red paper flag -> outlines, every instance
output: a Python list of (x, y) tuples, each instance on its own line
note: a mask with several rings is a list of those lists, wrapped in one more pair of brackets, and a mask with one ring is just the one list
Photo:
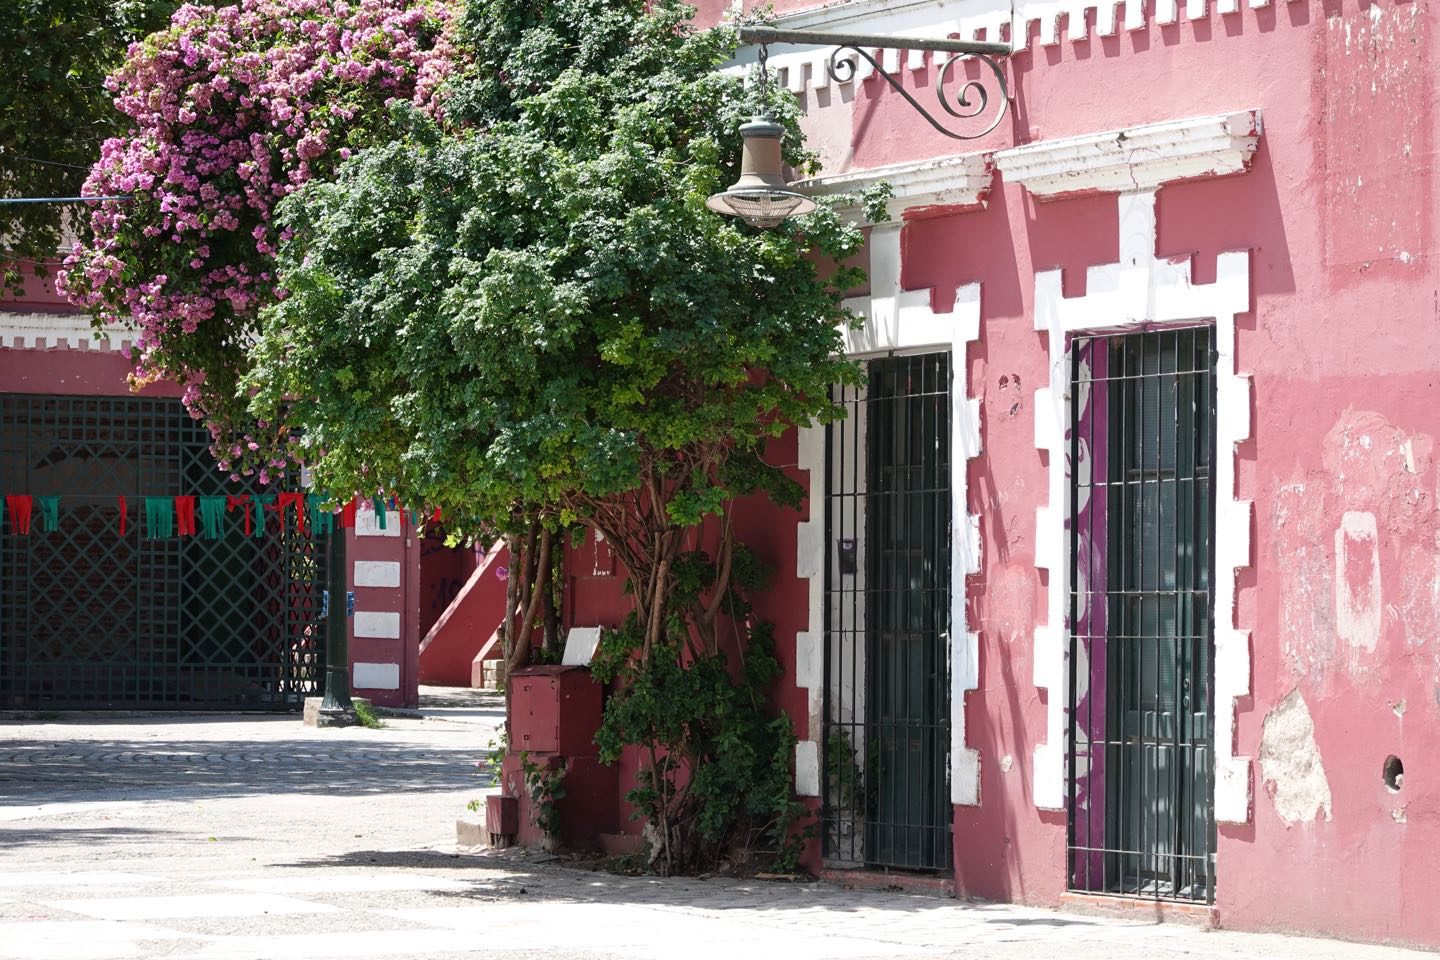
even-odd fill
[(179, 536), (195, 535), (196, 531), (195, 522), (195, 512), (196, 498), (192, 496), (175, 496), (174, 501), (178, 532)]
[(126, 498), (122, 495), (118, 497), (119, 513), (119, 536), (124, 537), (126, 532), (128, 509)]
[(296, 529), (305, 534), (305, 525), (304, 494), (297, 492), (280, 492), (278, 496), (278, 513), (282, 532), (284, 528), (285, 513), (287, 506), (293, 506), (294, 510)]
[(346, 529), (355, 527), (357, 504), (356, 500), (353, 496), (351, 500), (343, 505), (340, 514), (340, 527)]
[(244, 515), (244, 535), (247, 537), (251, 536), (252, 522), (250, 508), (250, 498), (236, 495), (226, 495), (227, 512), (233, 512), (238, 506)]
[(20, 495), (12, 494), (5, 497), (6, 507), (13, 533), (28, 535), (30, 531), (31, 517), (33, 505), (33, 498), (29, 495)]

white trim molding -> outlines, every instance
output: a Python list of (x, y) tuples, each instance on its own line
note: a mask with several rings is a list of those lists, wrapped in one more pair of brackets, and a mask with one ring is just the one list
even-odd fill
[(888, 183), (893, 190), (887, 211), (891, 220), (900, 220), (908, 210), (932, 206), (963, 207), (982, 205), (987, 197), (993, 177), (993, 164), (988, 154), (973, 153), (891, 165), (793, 182), (789, 188), (815, 196), (856, 193), (882, 182)]
[[(1015, 53), (1031, 48), (1031, 24), (1036, 25), (1036, 45), (1048, 47), (1091, 39), (1090, 21), (1095, 24), (1093, 35), (1104, 37), (1147, 29), (1151, 23), (1165, 28), (1183, 21), (1211, 20), (1212, 12), (1206, 0), (914, 0), (845, 0), (776, 16), (775, 25), (782, 28), (898, 37), (953, 38), (1009, 43)], [(800, 97), (830, 86), (827, 64), (836, 47), (786, 46), (771, 50), (768, 62), (779, 74), (779, 82)], [(896, 48), (867, 48), (867, 52), (879, 59), (886, 74), (923, 69), (933, 75), (945, 61), (945, 55), (910, 50), (902, 61)], [(741, 49), (726, 72), (738, 72), (756, 61), (754, 48)], [(1214, 11), (1223, 17), (1242, 15), (1239, 0), (1217, 0)], [(862, 60), (857, 71), (842, 83), (866, 82), (875, 71)], [(1248, 7), (1268, 6), (1273, 0), (1248, 0)]]
[(1154, 191), (1164, 184), (1183, 180), (1242, 173), (1249, 167), (1261, 136), (1261, 118), (1258, 109), (1158, 123), (1076, 137), (1042, 141), (996, 152), (994, 161), (1008, 183), (1022, 184), (1030, 193), (1046, 198), (1088, 193)]
[[(901, 223), (876, 225), (870, 239), (871, 297), (848, 300), (846, 305), (865, 320), (862, 329), (846, 331), (846, 353), (855, 357), (931, 348), (950, 351), (952, 376), (951, 443), (951, 567), (949, 656), (951, 695), (951, 734), (950, 771), (952, 804), (979, 804), (979, 753), (966, 744), (965, 695), (978, 686), (978, 635), (969, 631), (966, 616), (966, 577), (979, 571), (980, 548), (979, 519), (968, 511), (967, 470), (969, 462), (981, 453), (980, 406), (968, 390), (968, 344), (979, 339), (980, 284), (958, 287), (953, 308), (944, 314), (933, 310), (931, 290), (905, 291), (900, 289)], [(823, 633), (824, 575), (829, 556), (823, 507), (826, 495), (826, 427), (814, 426), (798, 431), (798, 466), (807, 472), (810, 518), (797, 526), (797, 576), (808, 582), (808, 626), (797, 635), (796, 685), (806, 690), (809, 716), (808, 738), (796, 746), (796, 792), (804, 797), (821, 795), (820, 738), (823, 720), (825, 638)]]
[(136, 334), (133, 329), (116, 328), (97, 338), (89, 315), (83, 313), (35, 312), (23, 313), (0, 310), (0, 348), (33, 349), (90, 349), (116, 351), (125, 351), (131, 349)]
[(1048, 505), (1036, 509), (1036, 566), (1048, 573), (1047, 621), (1034, 632), (1034, 684), (1047, 692), (1046, 742), (1034, 749), (1034, 801), (1037, 807), (1056, 810), (1064, 808), (1067, 681), (1066, 608), (1069, 542), (1065, 511), (1068, 470), (1065, 439), (1069, 403), (1065, 337), (1072, 333), (1211, 320), (1215, 323), (1217, 405), (1214, 620), (1215, 626), (1215, 816), (1221, 822), (1246, 822), (1250, 806), (1250, 758), (1234, 753), (1235, 700), (1250, 691), (1249, 633), (1235, 627), (1235, 580), (1237, 572), (1250, 564), (1251, 502), (1236, 499), (1236, 447), (1250, 436), (1250, 380), (1235, 371), (1235, 316), (1250, 310), (1249, 251), (1220, 254), (1214, 283), (1194, 284), (1189, 261), (1176, 262), (1156, 257), (1155, 191), (1119, 195), (1120, 237), (1119, 262), (1089, 269), (1085, 296), (1065, 298), (1059, 269), (1036, 274), (1035, 329), (1048, 333), (1050, 384), (1036, 391), (1034, 402), (1036, 447), (1048, 453)]

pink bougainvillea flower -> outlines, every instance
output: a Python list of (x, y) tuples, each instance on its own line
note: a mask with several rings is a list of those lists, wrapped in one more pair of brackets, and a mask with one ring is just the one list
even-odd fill
[(235, 388), (260, 309), (284, 295), (270, 280), (277, 246), (290, 238), (272, 225), (273, 205), (310, 179), (329, 177), (350, 152), (384, 135), (390, 105), (400, 98), (428, 110), (454, 62), (449, 32), (458, 0), (242, 0), (230, 6), (183, 5), (168, 28), (130, 47), (124, 65), (105, 82), (130, 124), (128, 134), (105, 141), (85, 186), (85, 193), (130, 196), (131, 202), (98, 202), (90, 213), (90, 235), (74, 246), (58, 279), (65, 293), (103, 322), (137, 326), (135, 383), (173, 378), (185, 385), (183, 399), (191, 414), (209, 426), (217, 454), (242, 476), (299, 454), (283, 423), (246, 437), (246, 401)]

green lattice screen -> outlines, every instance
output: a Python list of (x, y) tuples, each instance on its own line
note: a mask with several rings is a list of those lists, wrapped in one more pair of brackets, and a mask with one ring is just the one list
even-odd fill
[[(11, 708), (296, 708), (323, 684), (323, 626), (319, 619), (324, 553), (287, 523), (283, 534), (270, 518), (263, 540), (241, 536), (239, 513), (230, 515), (235, 528), (217, 542), (195, 538), (143, 539), (143, 496), (249, 494), (255, 488), (228, 482), (207, 452), (208, 435), (173, 398), (97, 397), (0, 395), (0, 492), (61, 496), (59, 532), (16, 536), (8, 523), (0, 533), (0, 703)], [(120, 495), (127, 497), (130, 518), (123, 537), (118, 532)]]

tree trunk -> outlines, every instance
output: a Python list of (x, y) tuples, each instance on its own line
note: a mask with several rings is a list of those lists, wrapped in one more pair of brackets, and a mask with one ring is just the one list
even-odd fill
[(552, 543), (552, 534), (547, 528), (540, 531), (538, 552), (534, 550), (534, 527), (528, 539), (531, 549), (526, 552), (535, 554), (533, 564), (528, 556), (526, 564), (528, 581), (523, 592), (523, 601), (522, 619), (517, 630), (515, 642), (507, 660), (507, 675), (529, 664), (533, 626), (539, 614), (542, 597), (548, 592), (549, 560)]

